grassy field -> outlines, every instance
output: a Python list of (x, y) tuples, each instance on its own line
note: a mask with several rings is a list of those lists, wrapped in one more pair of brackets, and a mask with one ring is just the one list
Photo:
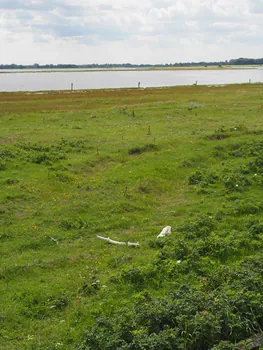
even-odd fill
[[(156, 349), (235, 349), (237, 343), (261, 332), (263, 325), (263, 218), (263, 84), (248, 84), (211, 87), (197, 86), (168, 88), (29, 93), (0, 93), (0, 225), (0, 349)], [(112, 245), (97, 239), (96, 234), (120, 241), (140, 242), (140, 248)], [(158, 239), (156, 237), (165, 225), (171, 225), (173, 230), (171, 237)]]

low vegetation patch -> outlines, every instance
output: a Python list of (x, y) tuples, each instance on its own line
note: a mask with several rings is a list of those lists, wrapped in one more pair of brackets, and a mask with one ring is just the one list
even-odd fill
[(146, 144), (146, 145), (134, 147), (130, 149), (129, 149), (128, 153), (129, 155), (133, 155), (140, 154), (145, 152), (158, 151), (159, 149), (159, 147), (157, 145), (153, 144)]

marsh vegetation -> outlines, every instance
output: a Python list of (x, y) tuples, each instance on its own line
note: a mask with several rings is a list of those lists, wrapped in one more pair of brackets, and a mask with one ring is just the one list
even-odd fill
[[(217, 87), (196, 86), (171, 88), (107, 90), (66, 92), (26, 93), (0, 93), (0, 251), (0, 305), (0, 349), (156, 349), (235, 349), (238, 343), (260, 332), (263, 326), (263, 195), (263, 87), (260, 83)], [(141, 247), (116, 246), (96, 238), (95, 234), (119, 241), (139, 242)], [(173, 232), (169, 237), (155, 238), (165, 225), (172, 225)]]

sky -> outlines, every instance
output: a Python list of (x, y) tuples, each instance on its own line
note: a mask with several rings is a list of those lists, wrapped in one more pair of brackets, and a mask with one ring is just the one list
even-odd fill
[(203, 61), (225, 61), (233, 58), (246, 57), (259, 58), (263, 57), (263, 0), (0, 0), (0, 64), (46, 64), (71, 63), (75, 64), (106, 63), (148, 63), (152, 64), (161, 63), (196, 62)]

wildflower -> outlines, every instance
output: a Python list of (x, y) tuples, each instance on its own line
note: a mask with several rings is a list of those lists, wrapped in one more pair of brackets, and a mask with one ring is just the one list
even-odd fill
[(177, 260), (177, 262), (179, 265), (182, 261), (183, 260)]
[(236, 187), (238, 187), (238, 184), (236, 184)]

